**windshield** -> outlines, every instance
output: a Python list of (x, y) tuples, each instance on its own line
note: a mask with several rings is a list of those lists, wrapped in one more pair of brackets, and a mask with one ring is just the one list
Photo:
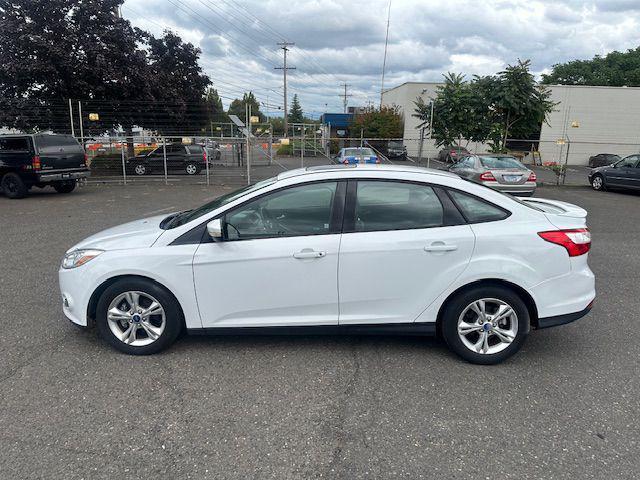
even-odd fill
[(243, 196), (261, 189), (276, 182), (277, 178), (273, 177), (266, 180), (239, 189), (221, 196), (210, 202), (192, 210), (183, 211), (173, 216), (170, 222), (166, 225), (166, 229), (174, 228), (185, 224), (217, 209), (222, 206), (231, 202)]
[(365, 155), (370, 156), (374, 155), (372, 150), (369, 148), (346, 148), (345, 151), (344, 155), (347, 156), (356, 156)]
[(485, 168), (492, 169), (521, 169), (525, 170), (527, 168), (525, 166), (513, 157), (491, 156), (481, 156), (480, 159), (481, 163)]

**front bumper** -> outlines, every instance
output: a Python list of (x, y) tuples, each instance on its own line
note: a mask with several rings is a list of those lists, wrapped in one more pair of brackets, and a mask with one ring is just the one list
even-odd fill
[(79, 267), (71, 269), (66, 269), (60, 268), (58, 273), (60, 290), (62, 298), (63, 314), (73, 323), (80, 326), (88, 327), (88, 306), (93, 288), (89, 288), (93, 283), (93, 276), (89, 274), (87, 264)]
[(90, 176), (90, 171), (87, 169), (83, 170), (56, 171), (49, 173), (45, 172), (41, 172), (37, 174), (37, 181), (40, 182), (65, 181), (70, 180), (76, 180), (86, 178)]

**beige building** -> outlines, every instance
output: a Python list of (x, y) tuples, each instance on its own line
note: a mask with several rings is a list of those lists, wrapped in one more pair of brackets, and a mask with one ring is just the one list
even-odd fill
[[(551, 85), (552, 100), (558, 104), (542, 126), (539, 146), (542, 162), (563, 161), (568, 158), (568, 164), (583, 165), (587, 163), (589, 156), (599, 153), (613, 153), (623, 156), (640, 152), (640, 87), (604, 87)], [(415, 107), (414, 103), (419, 95), (427, 102), (436, 95), (436, 89), (440, 83), (408, 82), (383, 92), (383, 105), (398, 105), (404, 115), (404, 139), (409, 155), (418, 155), (420, 131), (417, 127), (420, 122), (413, 115)], [(423, 157), (433, 157), (437, 155), (438, 149), (427, 135), (423, 147)], [(470, 151), (479, 152), (486, 150), (486, 145), (471, 143), (467, 147)]]

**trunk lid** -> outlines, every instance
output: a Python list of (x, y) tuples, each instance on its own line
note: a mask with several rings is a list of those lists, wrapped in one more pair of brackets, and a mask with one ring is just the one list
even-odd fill
[(491, 169), (490, 171), (498, 183), (502, 184), (513, 185), (520, 185), (526, 183), (529, 177), (530, 172), (517, 169)]
[(85, 168), (85, 153), (82, 147), (75, 138), (69, 135), (35, 135), (34, 140), (36, 151), (40, 158), (41, 166), (41, 170), (46, 171), (66, 169)]

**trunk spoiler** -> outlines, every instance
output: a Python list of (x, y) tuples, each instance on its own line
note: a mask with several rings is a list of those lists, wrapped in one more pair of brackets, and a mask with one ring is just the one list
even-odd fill
[(586, 219), (587, 215), (587, 211), (580, 207), (570, 203), (554, 200), (538, 198), (519, 198), (522, 202), (540, 210), (547, 214), (551, 214), (563, 217), (578, 218)]

